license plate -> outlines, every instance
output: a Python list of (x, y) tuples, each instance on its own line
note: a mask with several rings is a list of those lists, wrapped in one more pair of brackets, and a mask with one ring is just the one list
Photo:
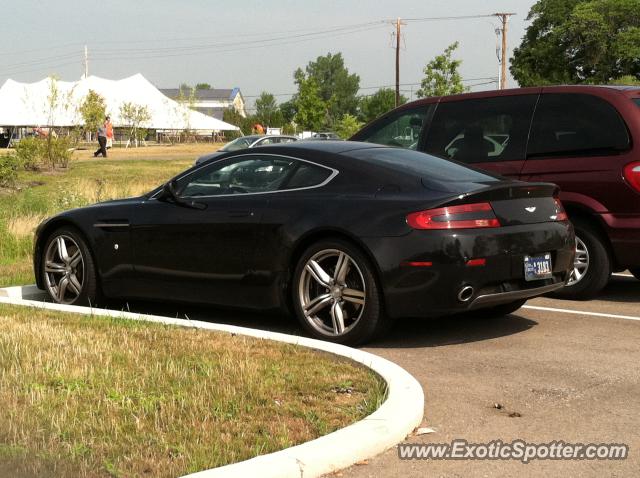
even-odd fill
[(525, 280), (529, 281), (546, 279), (552, 277), (552, 267), (551, 254), (547, 253), (535, 256), (524, 256), (524, 264)]

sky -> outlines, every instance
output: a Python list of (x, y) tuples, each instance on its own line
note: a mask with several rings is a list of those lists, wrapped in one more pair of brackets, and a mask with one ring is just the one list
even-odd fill
[[(182, 84), (210, 83), (215, 88), (240, 88), (250, 107), (262, 90), (274, 93), (279, 102), (286, 101), (296, 90), (292, 73), (322, 55), (341, 52), (349, 71), (360, 76), (361, 94), (372, 94), (381, 86), (395, 87), (395, 20), (485, 15), (501, 12), (513, 12), (508, 29), (509, 56), (522, 39), (527, 24), (526, 17), (535, 0), (402, 0), (386, 1), (328, 0), (308, 2), (301, 0), (208, 1), (204, 0), (108, 0), (89, 2), (85, 0), (3, 0), (0, 42), (3, 46), (0, 85), (8, 78), (25, 82), (37, 81), (52, 74), (66, 81), (78, 80), (84, 71), (84, 45), (88, 47), (89, 74), (111, 79), (120, 79), (140, 72), (159, 88), (175, 88)], [(402, 27), (400, 58), (400, 81), (404, 96), (415, 99), (426, 63), (456, 40), (461, 43), (455, 55), (462, 63), (460, 70), (465, 82), (472, 90), (495, 89), (499, 68), (496, 55), (498, 18), (489, 17), (448, 20), (412, 20)], [(509, 76), (509, 86), (517, 86)]]

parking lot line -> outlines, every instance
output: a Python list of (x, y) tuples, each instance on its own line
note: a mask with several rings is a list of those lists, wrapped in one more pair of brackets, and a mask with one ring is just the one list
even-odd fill
[(599, 317), (620, 319), (627, 320), (640, 321), (640, 317), (634, 316), (619, 315), (602, 313), (584, 311), (545, 307), (529, 305), (525, 305), (521, 308), (536, 310), (554, 312), (571, 314), (578, 315), (583, 315)]
[(614, 273), (611, 275), (615, 276), (622, 277), (635, 277), (631, 274), (625, 273)]

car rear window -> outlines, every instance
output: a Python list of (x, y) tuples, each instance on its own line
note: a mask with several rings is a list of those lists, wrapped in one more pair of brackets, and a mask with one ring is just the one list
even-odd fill
[(283, 188), (284, 190), (292, 189), (296, 189), (310, 187), (318, 185), (322, 183), (328, 179), (332, 172), (331, 170), (307, 163), (300, 163), (296, 171)]
[(409, 173), (417, 177), (427, 178), (444, 182), (452, 182), (456, 181), (467, 182), (484, 182), (499, 181), (497, 177), (468, 167), (453, 161), (447, 160), (424, 153), (411, 150), (396, 148), (372, 148), (355, 150), (347, 153), (353, 157), (371, 162), (380, 166)]

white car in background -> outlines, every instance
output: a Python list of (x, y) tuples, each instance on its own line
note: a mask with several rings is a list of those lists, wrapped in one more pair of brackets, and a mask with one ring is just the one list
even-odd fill
[(200, 157), (195, 162), (196, 165), (217, 157), (227, 152), (237, 151), (239, 150), (272, 144), (279, 144), (293, 142), (298, 140), (298, 138), (294, 136), (280, 135), (249, 135), (240, 137), (228, 143), (217, 151)]

